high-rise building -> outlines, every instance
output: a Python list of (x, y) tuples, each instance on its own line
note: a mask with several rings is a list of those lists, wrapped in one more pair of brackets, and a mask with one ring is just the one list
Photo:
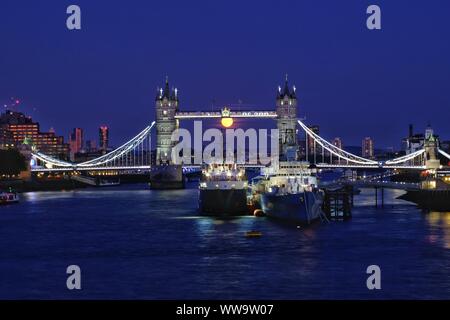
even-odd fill
[(72, 161), (74, 158), (75, 154), (80, 152), (83, 148), (84, 147), (83, 138), (83, 129), (79, 128), (74, 128), (72, 132), (69, 137), (70, 150), (70, 154)]
[(15, 143), (14, 142), (13, 133), (6, 128), (7, 127), (1, 127), (0, 125), (0, 149), (8, 149), (14, 147)]
[[(317, 154), (321, 152), (321, 146), (318, 144), (313, 142), (316, 140), (312, 139), (308, 134), (307, 138), (308, 144), (308, 153), (309, 155), (313, 155), (315, 153)], [(311, 125), (307, 127), (313, 132), (318, 135), (320, 134), (320, 129), (318, 125)]]
[(157, 94), (155, 99), (156, 109), (156, 135), (157, 139), (156, 144), (156, 165), (167, 164), (172, 164), (171, 154), (172, 148), (175, 144), (171, 139), (172, 132), (174, 132), (178, 127), (178, 121), (175, 117), (175, 114), (178, 110), (179, 101), (177, 88), (170, 90), (168, 79), (166, 77), (165, 87), (157, 90)]
[(288, 160), (296, 160), (297, 156), (298, 146), (296, 129), (297, 125), (297, 104), (296, 89), (294, 85), (291, 91), (289, 88), (287, 76), (286, 76), (284, 88), (278, 87), (278, 90), (276, 99), (277, 127), (279, 131), (279, 154), (281, 159)]
[(69, 145), (64, 142), (64, 138), (61, 136), (56, 136), (54, 132), (40, 132), (40, 128), (39, 123), (33, 122), (30, 116), (26, 116), (22, 113), (8, 110), (0, 116), (0, 126), (12, 133), (14, 144), (17, 146), (21, 144), (26, 140), (34, 146), (37, 150), (50, 156), (62, 159), (68, 159), (69, 153)]
[(374, 145), (373, 140), (369, 137), (367, 137), (363, 139), (362, 144), (362, 157), (366, 158), (370, 158), (369, 159), (374, 157)]
[(337, 137), (333, 139), (333, 145), (340, 149), (342, 149), (342, 142), (341, 138)]
[(85, 147), (87, 152), (96, 152), (97, 150), (97, 144), (95, 140), (86, 140)]
[(109, 145), (109, 128), (106, 126), (100, 126), (99, 131), (99, 148), (103, 153), (107, 152)]

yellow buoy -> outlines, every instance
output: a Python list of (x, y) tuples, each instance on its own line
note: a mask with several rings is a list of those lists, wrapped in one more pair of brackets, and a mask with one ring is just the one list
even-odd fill
[(258, 231), (249, 231), (247, 232), (246, 233), (246, 237), (250, 238), (255, 237), (260, 237), (262, 236), (262, 232)]

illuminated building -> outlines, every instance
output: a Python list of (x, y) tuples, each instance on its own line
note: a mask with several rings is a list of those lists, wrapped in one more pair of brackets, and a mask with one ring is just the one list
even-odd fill
[(101, 126), (99, 129), (99, 148), (101, 151), (105, 153), (108, 149), (109, 145), (109, 128), (106, 126)]
[(15, 143), (14, 142), (13, 135), (11, 131), (7, 130), (7, 128), (0, 127), (0, 149), (8, 149), (14, 147)]
[[(316, 154), (321, 152), (321, 146), (317, 144), (314, 146), (315, 143), (314, 142), (315, 140), (308, 136), (307, 135), (308, 145), (308, 152), (310, 155), (314, 154), (314, 150)], [(312, 125), (307, 127), (316, 134), (319, 135), (320, 131), (319, 126), (317, 125)]]
[(72, 161), (77, 162), (83, 162), (91, 160), (97, 158), (101, 156), (105, 153), (103, 150), (97, 148), (96, 140), (86, 140), (83, 147), (78, 152), (73, 155), (73, 157)]
[(171, 140), (171, 135), (178, 127), (178, 121), (175, 117), (175, 114), (178, 110), (178, 106), (179, 102), (177, 89), (170, 90), (168, 79), (166, 77), (165, 87), (157, 90), (157, 94), (155, 99), (156, 109), (156, 165), (167, 164), (172, 164), (171, 153), (172, 148), (175, 144), (175, 142)]
[(74, 159), (74, 155), (79, 152), (83, 149), (83, 130), (80, 128), (74, 128), (72, 132), (69, 137), (70, 151), (70, 155), (72, 160)]
[(297, 156), (298, 147), (297, 134), (296, 130), (297, 126), (297, 104), (296, 89), (294, 85), (291, 90), (289, 89), (287, 75), (286, 78), (284, 88), (278, 87), (276, 99), (277, 127), (279, 131), (279, 150), (280, 158), (286, 160), (296, 160)]
[(85, 147), (87, 152), (93, 152), (97, 151), (97, 145), (95, 140), (86, 140), (86, 144)]
[(0, 125), (4, 128), (11, 132), (15, 147), (23, 143), (26, 138), (36, 149), (50, 156), (62, 159), (67, 159), (69, 154), (69, 145), (64, 143), (64, 138), (61, 136), (56, 136), (54, 132), (40, 132), (40, 128), (39, 123), (32, 121), (31, 117), (25, 115), (22, 113), (8, 110), (0, 116)]
[(333, 145), (340, 149), (342, 149), (342, 142), (341, 138), (337, 137), (335, 139), (334, 137), (333, 144)]
[[(432, 136), (440, 145), (439, 136), (434, 134), (433, 130), (429, 124), (425, 130), (425, 134), (421, 133), (415, 134), (413, 130), (413, 126), (411, 123), (409, 126), (409, 134), (407, 138), (402, 139), (402, 148), (406, 154), (410, 154), (420, 150), (424, 148), (425, 141), (430, 139)], [(446, 150), (445, 146), (441, 145), (441, 149)]]
[(374, 145), (373, 140), (369, 137), (367, 137), (363, 139), (362, 144), (362, 157), (371, 159), (372, 158), (374, 157)]

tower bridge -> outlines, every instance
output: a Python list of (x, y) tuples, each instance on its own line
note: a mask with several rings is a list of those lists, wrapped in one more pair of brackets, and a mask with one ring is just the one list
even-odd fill
[(296, 126), (297, 128), (297, 103), (296, 90), (295, 86), (290, 89), (288, 85), (287, 75), (286, 78), (284, 88), (279, 87), (276, 96), (276, 110), (272, 111), (235, 111), (225, 108), (220, 111), (205, 111), (183, 112), (179, 110), (179, 104), (178, 91), (176, 88), (170, 89), (169, 82), (167, 77), (164, 88), (158, 88), (155, 100), (156, 114), (156, 165), (172, 164), (171, 151), (176, 142), (172, 141), (171, 137), (173, 132), (179, 127), (179, 120), (191, 119), (226, 118), (244, 118), (275, 119), (277, 123), (277, 129), (279, 130), (280, 146), (280, 155), (283, 156), (290, 152), (297, 146)]
[[(276, 99), (275, 110), (245, 111), (236, 111), (225, 108), (219, 111), (180, 111), (178, 89), (170, 89), (167, 78), (164, 88), (158, 88), (155, 100), (155, 120), (137, 135), (116, 149), (97, 158), (80, 163), (73, 163), (49, 157), (38, 150), (33, 150), (32, 154), (34, 166), (30, 169), (34, 172), (57, 172), (64, 171), (87, 172), (98, 172), (108, 170), (145, 173), (150, 171), (154, 168), (173, 165), (172, 157), (172, 150), (176, 142), (172, 141), (172, 133), (179, 127), (179, 120), (248, 118), (259, 119), (273, 119), (276, 123), (279, 134), (279, 149), (280, 159), (298, 159), (299, 144), (297, 131), (304, 132), (305, 141), (305, 159), (320, 168), (403, 169), (413, 170), (440, 169), (438, 154), (450, 159), (450, 155), (439, 148), (439, 143), (432, 134), (427, 136), (423, 148), (413, 153), (385, 161), (378, 161), (353, 154), (338, 147), (319, 136), (302, 121), (298, 119), (297, 110), (298, 101), (295, 86), (289, 88), (287, 76), (283, 88), (279, 87), (276, 93)], [(156, 154), (152, 149), (152, 134), (156, 130)]]

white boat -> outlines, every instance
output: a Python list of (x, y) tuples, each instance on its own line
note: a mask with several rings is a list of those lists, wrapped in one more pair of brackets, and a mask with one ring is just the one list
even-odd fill
[(15, 192), (0, 192), (0, 205), (16, 203), (20, 202), (19, 201), (19, 197), (17, 193)]
[(260, 198), (260, 203), (263, 211), (267, 216), (302, 224), (309, 224), (324, 215), (321, 209), (323, 201), (323, 192), (318, 189), (318, 183), (316, 175), (309, 167), (309, 163), (303, 162), (290, 161), (288, 162), (281, 162), (276, 166), (262, 169), (262, 175), (266, 178), (259, 182)]

